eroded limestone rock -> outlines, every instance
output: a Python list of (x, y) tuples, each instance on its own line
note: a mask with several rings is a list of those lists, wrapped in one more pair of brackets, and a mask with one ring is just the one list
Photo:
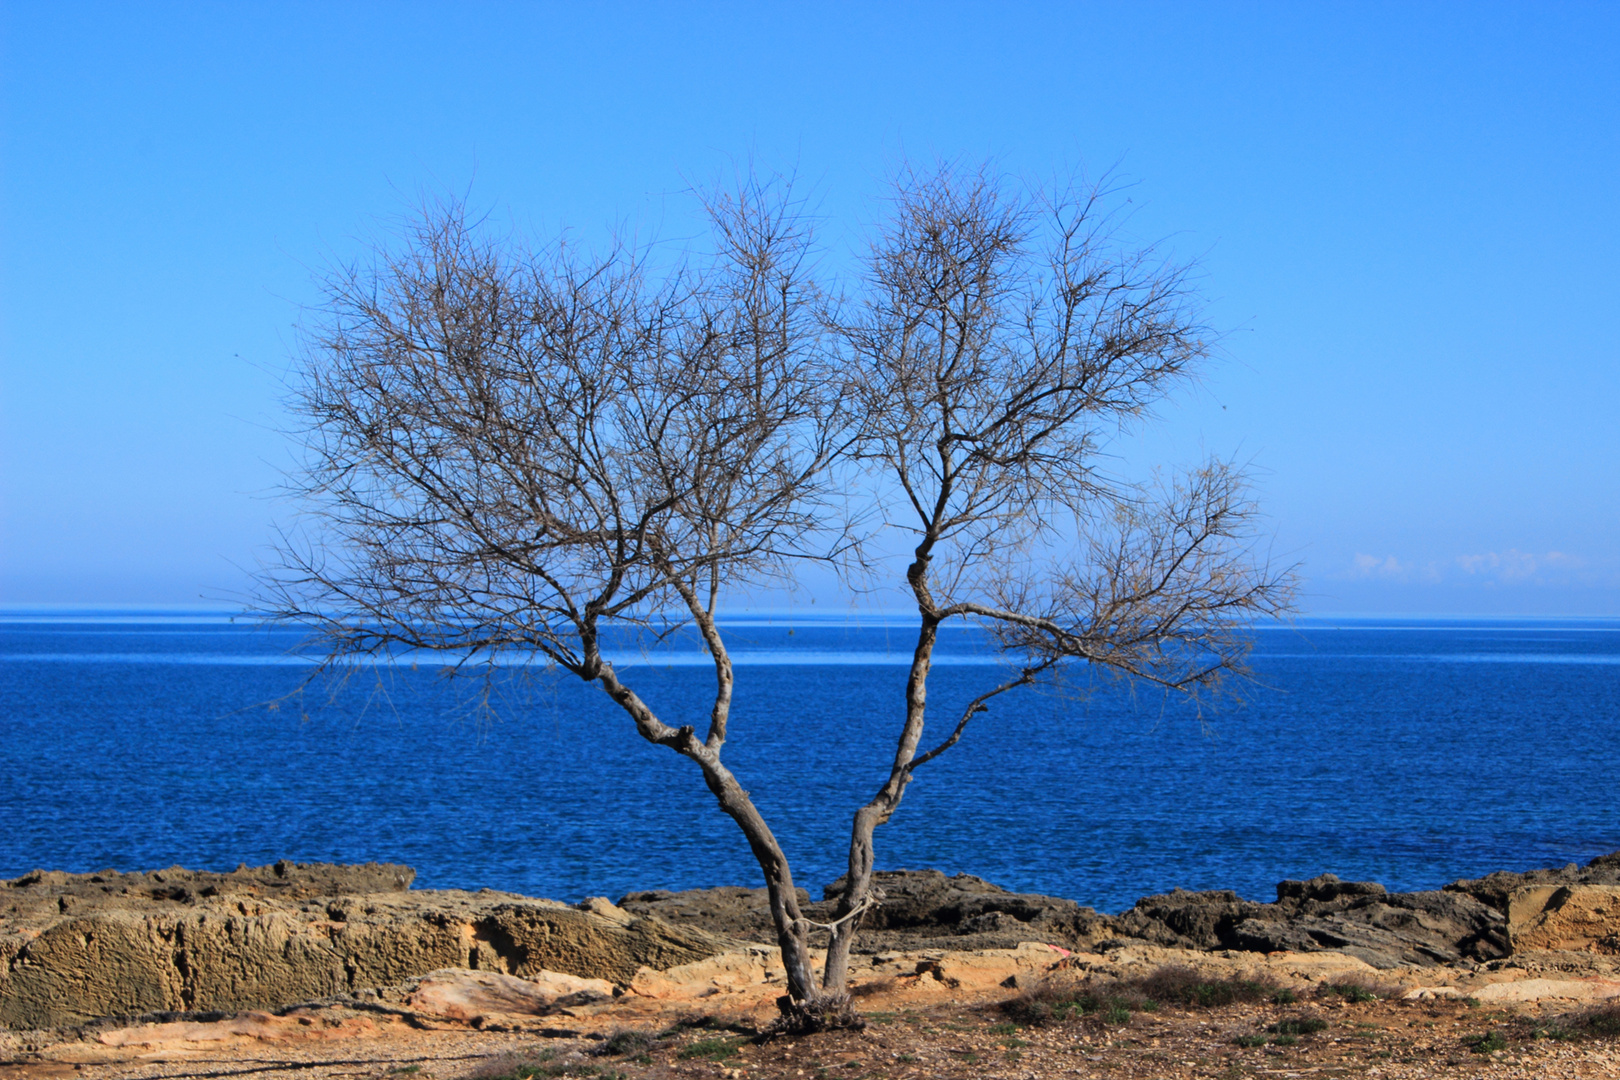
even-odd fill
[(1508, 929), (1514, 950), (1568, 950), (1620, 955), (1620, 885), (1540, 885), (1515, 890), (1509, 898)]
[[(559, 903), (493, 892), (389, 891), (335, 896), (326, 891), (344, 881), (342, 873), (309, 872), (303, 884), (279, 889), (257, 871), (224, 876), (165, 871), (161, 875), (29, 875), (0, 885), (0, 1025), (16, 1029), (55, 1026), (106, 1016), (172, 1011), (269, 1009), (398, 984), (440, 969), (459, 968), (523, 977), (546, 971), (628, 985), (640, 968), (663, 969), (722, 953), (734, 943), (703, 931), (626, 913), (604, 915)], [(183, 897), (146, 886), (186, 885)], [(392, 887), (399, 874), (382, 879)]]

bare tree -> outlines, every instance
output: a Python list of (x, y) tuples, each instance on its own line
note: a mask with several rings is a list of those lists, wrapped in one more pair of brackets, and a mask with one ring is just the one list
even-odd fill
[[(916, 768), (952, 748), (991, 699), (1076, 664), (1194, 696), (1243, 671), (1246, 622), (1287, 610), (1293, 581), (1250, 556), (1254, 512), (1239, 472), (1217, 461), (1151, 492), (1099, 469), (1106, 440), (1190, 376), (1207, 351), (1184, 270), (1111, 244), (1098, 192), (1032, 197), (988, 175), (944, 167), (896, 185), (892, 222), (875, 240), (854, 300), (829, 305), (809, 274), (810, 237), (785, 185), (748, 180), (707, 200), (712, 249), (655, 273), (647, 251), (622, 245), (590, 258), (561, 243), (534, 252), (485, 238), (454, 204), (422, 214), (401, 245), (331, 277), (293, 390), (308, 457), (292, 486), (311, 508), (310, 530), (283, 544), (259, 605), (270, 615), (319, 627), (328, 666), (402, 650), (440, 650), (462, 668), (512, 653), (543, 659), (608, 693), (644, 738), (690, 759), (761, 864), (787, 977), (786, 1022), (804, 1028), (848, 1022), (848, 955), (862, 915), (873, 903), (874, 830), (894, 813)], [(915, 536), (905, 582), (921, 619), (890, 778), (854, 818), (847, 874), (819, 981), (787, 857), (724, 757), (734, 675), (716, 612), (721, 595), (847, 550), (848, 521), (829, 498), (858, 472), (874, 492), (872, 516)], [(714, 662), (714, 695), (706, 732), (667, 724), (602, 654), (602, 633), (614, 625), (664, 632), (694, 625)], [(933, 749), (923, 749), (927, 680), (938, 627), (953, 617), (981, 622), (1012, 662), (1006, 677), (976, 698)]]
[[(305, 419), (306, 460), (292, 486), (313, 511), (310, 530), (281, 544), (277, 568), (265, 576), (261, 607), (274, 617), (318, 627), (329, 667), (402, 649), (444, 651), (461, 667), (512, 653), (540, 657), (605, 691), (628, 715), (641, 737), (692, 760), (722, 808), (741, 828), (765, 875), (792, 996), (816, 998), (807, 936), (787, 860), (768, 826), (723, 760), (732, 700), (733, 668), (714, 616), (721, 592), (778, 572), (825, 531), (822, 497), (838, 431), (806, 262), (810, 238), (785, 186), (749, 181), (707, 201), (714, 251), (654, 275), (647, 251), (620, 246), (592, 259), (561, 243), (534, 253), (481, 238), (459, 205), (432, 208), (420, 216), (399, 250), (379, 250), (373, 265), (342, 271), (326, 281), (327, 304), (309, 334), (292, 404)], [(715, 687), (707, 732), (666, 724), (602, 656), (602, 632), (614, 625), (666, 631), (682, 621), (697, 628), (714, 661)]]
[[(842, 989), (859, 913), (873, 903), (874, 830), (891, 818), (916, 770), (953, 747), (994, 697), (1050, 677), (1070, 663), (1192, 697), (1211, 691), (1232, 675), (1246, 675), (1247, 623), (1291, 609), (1294, 574), (1270, 569), (1249, 550), (1256, 515), (1240, 471), (1216, 460), (1151, 492), (1099, 469), (1104, 445), (1192, 375), (1209, 350), (1185, 269), (1117, 243), (1099, 186), (1029, 194), (988, 173), (946, 165), (927, 173), (903, 172), (894, 188), (892, 218), (872, 244), (856, 299), (830, 318), (844, 348), (861, 428), (850, 452), (893, 497), (879, 500), (881, 514), (916, 540), (904, 578), (920, 618), (891, 775), (854, 817), (847, 870), (824, 971), (824, 990)], [(928, 677), (939, 626), (952, 618), (981, 623), (1013, 665), (1006, 678), (975, 696), (938, 745), (923, 749)]]

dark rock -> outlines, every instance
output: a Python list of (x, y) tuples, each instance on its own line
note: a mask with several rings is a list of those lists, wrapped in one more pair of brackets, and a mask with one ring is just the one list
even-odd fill
[(413, 868), (397, 864), (372, 863), (349, 865), (321, 863), (296, 863), (285, 860), (261, 867), (240, 866), (229, 873), (188, 870), (178, 866), (156, 871), (128, 873), (108, 870), (90, 875), (38, 870), (11, 880), (0, 881), (0, 909), (25, 890), (30, 896), (97, 900), (112, 896), (145, 898), (161, 906), (193, 904), (198, 897), (234, 896), (263, 897), (297, 900), (344, 895), (387, 893), (408, 890), (416, 877)]
[[(1036, 894), (1013, 893), (967, 873), (949, 876), (935, 870), (875, 872), (874, 887), (881, 895), (880, 905), (864, 914), (854, 948), (864, 953), (900, 950), (1009, 948), (1032, 939), (1072, 947), (1085, 947), (1113, 935), (1113, 919), (1069, 900)], [(618, 903), (626, 911), (652, 916), (674, 925), (691, 926), (712, 933), (769, 944), (777, 942), (766, 890), (724, 887), (677, 892), (649, 891), (626, 894)], [(824, 923), (832, 920), (845, 879), (841, 878), (826, 886), (823, 901), (813, 902), (799, 889), (800, 908), (808, 919)], [(826, 940), (818, 931), (813, 939), (819, 944)]]
[[(776, 932), (769, 906), (768, 892), (765, 888), (718, 887), (683, 891), (655, 890), (628, 893), (617, 902), (619, 907), (634, 914), (656, 918), (672, 925), (689, 926), (711, 933), (767, 944), (776, 944)], [(825, 913), (811, 903), (807, 891), (799, 887), (796, 892), (801, 909), (806, 911), (807, 917), (823, 921)]]
[(1119, 932), (1164, 946), (1201, 949), (1238, 948), (1234, 934), (1237, 925), (1249, 920), (1266, 920), (1276, 916), (1275, 906), (1242, 900), (1231, 890), (1191, 891), (1178, 889), (1168, 893), (1145, 897), (1117, 920)]
[(1286, 880), (1277, 884), (1277, 900), (1278, 904), (1329, 903), (1346, 897), (1379, 896), (1386, 894), (1387, 890), (1383, 885), (1375, 882), (1345, 882), (1329, 872), (1307, 881)]
[(1403, 965), (1424, 966), (1454, 962), (1465, 957), (1488, 959), (1506, 954), (1495, 945), (1503, 939), (1504, 921), (1491, 910), (1469, 897), (1452, 896), (1438, 891), (1406, 894), (1365, 894), (1348, 907), (1313, 912), (1305, 911), (1290, 917), (1289, 925), (1310, 935), (1321, 948), (1345, 951), (1376, 967), (1385, 969)]
[(1227, 947), (1240, 951), (1267, 952), (1285, 951), (1308, 952), (1322, 951), (1323, 945), (1304, 928), (1285, 920), (1266, 918), (1250, 918), (1237, 923), (1229, 931)]
[(1508, 953), (1504, 917), (1471, 897), (1441, 892), (1390, 894), (1377, 882), (1344, 882), (1329, 873), (1307, 881), (1279, 882), (1277, 904), (1244, 901), (1228, 890), (1197, 892), (1179, 890), (1144, 898), (1117, 920), (1116, 932), (1156, 944), (1172, 947), (1250, 951), (1344, 951), (1378, 968), (1446, 963), (1462, 958), (1493, 959)]
[[(913, 930), (921, 928), (972, 933), (972, 926), (1023, 924), (1042, 924), (1076, 914), (1081, 908), (1075, 901), (1036, 894), (1011, 893), (981, 878), (963, 873), (948, 877), (938, 870), (874, 872), (873, 886), (881, 901), (878, 907), (866, 915), (862, 928), (873, 930)], [(841, 895), (846, 881), (842, 876), (824, 888), (823, 900), (831, 903)], [(995, 915), (1007, 917), (1000, 920), (986, 918)]]

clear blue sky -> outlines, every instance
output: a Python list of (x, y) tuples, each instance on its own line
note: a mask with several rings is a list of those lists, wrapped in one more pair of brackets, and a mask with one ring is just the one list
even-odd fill
[(1232, 452), (1257, 464), (1280, 552), (1305, 561), (1311, 611), (1620, 615), (1620, 5), (1608, 4), (492, 4), (5, 3), (0, 10), (0, 603), (186, 603), (234, 592), (281, 509), (268, 499), (283, 459), (277, 385), (316, 266), (349, 255), (420, 193), (471, 190), (474, 201), (537, 230), (627, 221), (670, 229), (685, 182), (718, 174), (736, 156), (799, 169), (831, 220), (866, 222), (886, 171), (903, 156), (994, 156), (1008, 171), (1040, 174), (1076, 161), (1133, 178), (1134, 231), (1202, 260), (1213, 323), (1229, 329), (1225, 360), (1143, 448), (1173, 457)]

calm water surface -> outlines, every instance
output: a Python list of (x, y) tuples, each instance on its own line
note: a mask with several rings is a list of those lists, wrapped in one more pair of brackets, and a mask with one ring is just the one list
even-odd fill
[[(1168, 887), (1227, 888), (1269, 900), (1276, 880), (1328, 871), (1410, 890), (1496, 869), (1557, 865), (1620, 849), (1620, 622), (1316, 622), (1259, 632), (1254, 662), (1263, 682), (1245, 705), (1199, 716), (1158, 696), (1072, 686), (1000, 698), (953, 751), (921, 770), (896, 818), (878, 832), (879, 865), (973, 872), (1010, 888), (1065, 895), (1110, 911)], [(0, 878), (42, 867), (82, 871), (182, 865), (222, 869), (277, 859), (408, 862), (422, 887), (492, 887), (561, 898), (760, 881), (739, 833), (714, 807), (692, 765), (644, 742), (598, 690), (533, 671), (497, 679), (495, 709), (479, 709), (473, 683), (446, 681), (430, 663), (357, 673), (343, 690), (264, 705), (295, 690), (308, 666), (294, 655), (297, 631), (256, 629), (211, 617), (71, 613), (0, 617)], [(729, 630), (740, 663), (729, 761), (779, 833), (800, 881), (814, 892), (841, 872), (850, 814), (884, 779), (898, 720), (911, 637), (903, 622), (737, 621)], [(690, 645), (649, 655), (621, 648), (624, 677), (671, 722), (703, 724), (709, 671)], [(999, 674), (970, 631), (948, 637), (930, 695), (935, 730)]]

